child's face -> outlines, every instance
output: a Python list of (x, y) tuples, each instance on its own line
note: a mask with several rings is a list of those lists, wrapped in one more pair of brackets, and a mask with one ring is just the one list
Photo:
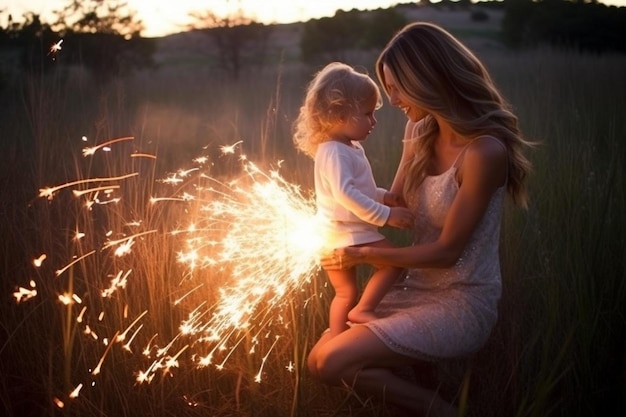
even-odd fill
[(371, 132), (377, 122), (374, 114), (377, 107), (377, 101), (375, 96), (370, 99), (363, 102), (359, 107), (358, 111), (347, 118), (342, 124), (338, 133), (348, 141), (363, 141)]

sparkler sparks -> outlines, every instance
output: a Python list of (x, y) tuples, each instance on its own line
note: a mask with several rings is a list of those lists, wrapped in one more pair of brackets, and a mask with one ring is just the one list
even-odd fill
[(128, 174), (119, 176), (103, 178), (93, 178), (81, 180), (78, 180), (52, 187), (48, 187), (40, 189), (39, 197), (45, 197), (51, 200), (56, 192), (62, 189), (72, 187), (76, 185), (97, 182), (117, 181), (140, 175), (137, 173)]
[(31, 280), (29, 284), (30, 284), (30, 288), (19, 287), (17, 291), (12, 294), (18, 303), (25, 301), (37, 296), (36, 284), (34, 280)]
[(56, 55), (62, 48), (63, 39), (60, 40), (52, 45), (49, 50), (48, 55), (48, 56), (52, 56), (53, 61), (54, 60), (56, 59)]
[(120, 142), (133, 140), (135, 138), (131, 136), (126, 136), (128, 137), (123, 137), (111, 140), (92, 147), (87, 147), (83, 149), (83, 156), (88, 156), (93, 154), (100, 149), (106, 150), (110, 150), (110, 145)]
[(241, 144), (243, 141), (240, 140), (240, 141), (235, 142), (234, 144), (221, 146), (221, 148), (220, 148), (223, 154), (234, 154), (236, 149), (237, 145)]
[[(94, 377), (102, 372), (105, 359), (116, 345), (128, 355), (138, 352), (145, 367), (135, 371), (136, 383), (152, 383), (157, 375), (168, 376), (185, 361), (192, 367), (224, 369), (235, 354), (260, 355), (254, 381), (260, 384), (269, 357), (283, 339), (280, 332), (289, 327), (280, 311), (319, 271), (318, 256), (323, 243), (318, 238), (314, 199), (283, 178), (277, 169), (264, 170), (243, 155), (236, 155), (241, 169), (238, 173), (221, 179), (211, 175), (211, 157), (201, 156), (193, 159), (194, 166), (179, 170), (157, 182), (162, 188), (146, 198), (142, 207), (144, 218), (137, 215), (140, 210), (124, 212), (124, 196), (139, 194), (126, 192), (130, 178), (139, 177), (139, 171), (120, 175), (114, 172), (109, 175), (72, 181), (40, 190), (39, 196), (51, 200), (60, 190), (71, 189), (71, 194), (91, 216), (95, 207), (104, 212), (108, 203), (113, 202), (107, 219), (120, 217), (113, 225), (100, 225), (108, 232), (99, 240), (94, 237), (95, 232), (78, 224), (68, 243), (77, 250), (71, 261), (55, 271), (55, 276), (70, 281), (70, 269), (87, 269), (86, 262), (103, 257), (107, 260), (96, 262), (116, 269), (102, 274), (109, 286), (95, 292), (104, 306), (125, 300), (123, 320), (129, 315), (136, 318), (129, 324), (118, 323), (115, 331), (106, 325), (104, 308), (99, 314), (84, 304), (98, 297), (78, 297), (71, 288), (57, 297), (75, 317), (75, 322), (83, 328), (80, 333), (100, 347), (105, 346), (99, 361), (90, 373)], [(149, 309), (150, 300), (129, 297), (134, 286), (149, 285), (147, 281), (164, 279), (145, 269), (147, 264), (164, 262), (165, 251), (151, 258), (145, 252), (155, 241), (171, 241), (168, 247), (183, 275), (169, 290), (171, 308), (182, 317), (176, 333), (163, 338), (153, 331), (159, 327)], [(97, 157), (98, 152), (134, 138), (122, 137), (83, 149), (83, 158)], [(31, 281), (31, 288), (21, 288), (13, 294), (18, 303), (36, 296), (35, 283)], [(144, 163), (154, 163), (157, 158), (153, 154), (134, 151), (128, 156)], [(235, 154), (242, 141), (219, 147), (222, 157)], [(120, 197), (108, 200), (98, 200), (98, 193), (111, 193), (113, 189)], [(74, 400), (85, 384), (80, 383), (67, 397)], [(38, 267), (47, 257), (41, 254), (33, 263)], [(288, 362), (283, 371), (293, 373), (293, 362)], [(168, 207), (175, 207), (170, 214), (156, 215)]]
[(41, 255), (33, 261), (33, 263), (36, 267), (40, 267), (43, 263), (43, 262), (47, 257), (47, 255), (45, 254), (43, 254)]
[(76, 386), (76, 388), (69, 394), (69, 398), (71, 398), (73, 399), (78, 397), (80, 392), (83, 387), (83, 384), (81, 383)]

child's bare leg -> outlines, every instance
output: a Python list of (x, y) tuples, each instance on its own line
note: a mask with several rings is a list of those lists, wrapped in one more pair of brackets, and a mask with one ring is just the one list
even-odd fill
[(378, 318), (374, 311), (360, 310), (356, 307), (348, 313), (348, 317), (351, 323), (366, 323), (374, 320)]
[(375, 312), (377, 305), (393, 284), (402, 270), (399, 268), (384, 268), (376, 271), (369, 280), (358, 303), (348, 314), (348, 319), (355, 323), (365, 323), (378, 318)]
[(347, 329), (348, 312), (355, 306), (358, 294), (358, 289), (356, 283), (356, 269), (352, 268), (348, 270), (337, 270), (327, 271), (329, 280), (335, 292), (334, 297), (330, 304), (329, 323), (330, 332), (332, 337), (337, 335)]
[[(371, 321), (377, 318), (375, 311), (376, 307), (398, 277), (402, 270), (401, 268), (389, 267), (385, 267), (376, 270), (364, 288), (363, 293), (358, 303), (348, 314), (348, 319), (355, 323), (363, 323)], [(386, 239), (375, 243), (368, 246), (387, 247), (394, 247)]]

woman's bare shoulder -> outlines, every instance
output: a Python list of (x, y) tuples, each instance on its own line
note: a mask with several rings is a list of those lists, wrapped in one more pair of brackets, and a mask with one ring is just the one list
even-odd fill
[(492, 136), (483, 136), (473, 141), (468, 148), (464, 157), (465, 177), (470, 173), (495, 180), (497, 184), (502, 184), (506, 174), (507, 154), (508, 152), (506, 147), (502, 141)]
[(493, 136), (487, 135), (483, 135), (473, 140), (471, 144), (468, 146), (467, 153), (474, 158), (477, 158), (483, 162), (491, 160), (495, 162), (506, 159), (508, 151), (506, 146), (503, 141)]

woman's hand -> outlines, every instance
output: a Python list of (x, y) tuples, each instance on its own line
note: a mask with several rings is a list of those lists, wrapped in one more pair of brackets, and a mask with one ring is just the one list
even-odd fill
[(343, 248), (338, 248), (323, 254), (320, 260), (322, 267), (326, 270), (337, 270), (348, 269), (364, 262), (364, 256), (361, 252), (361, 248), (357, 247), (345, 247)]
[(406, 204), (402, 196), (402, 195), (396, 193), (390, 192), (386, 192), (384, 195), (383, 200), (383, 204), (390, 207), (406, 207)]
[(386, 224), (389, 226), (401, 229), (409, 229), (413, 227), (415, 218), (414, 213), (410, 210), (406, 208), (402, 207), (391, 207), (389, 217)]

